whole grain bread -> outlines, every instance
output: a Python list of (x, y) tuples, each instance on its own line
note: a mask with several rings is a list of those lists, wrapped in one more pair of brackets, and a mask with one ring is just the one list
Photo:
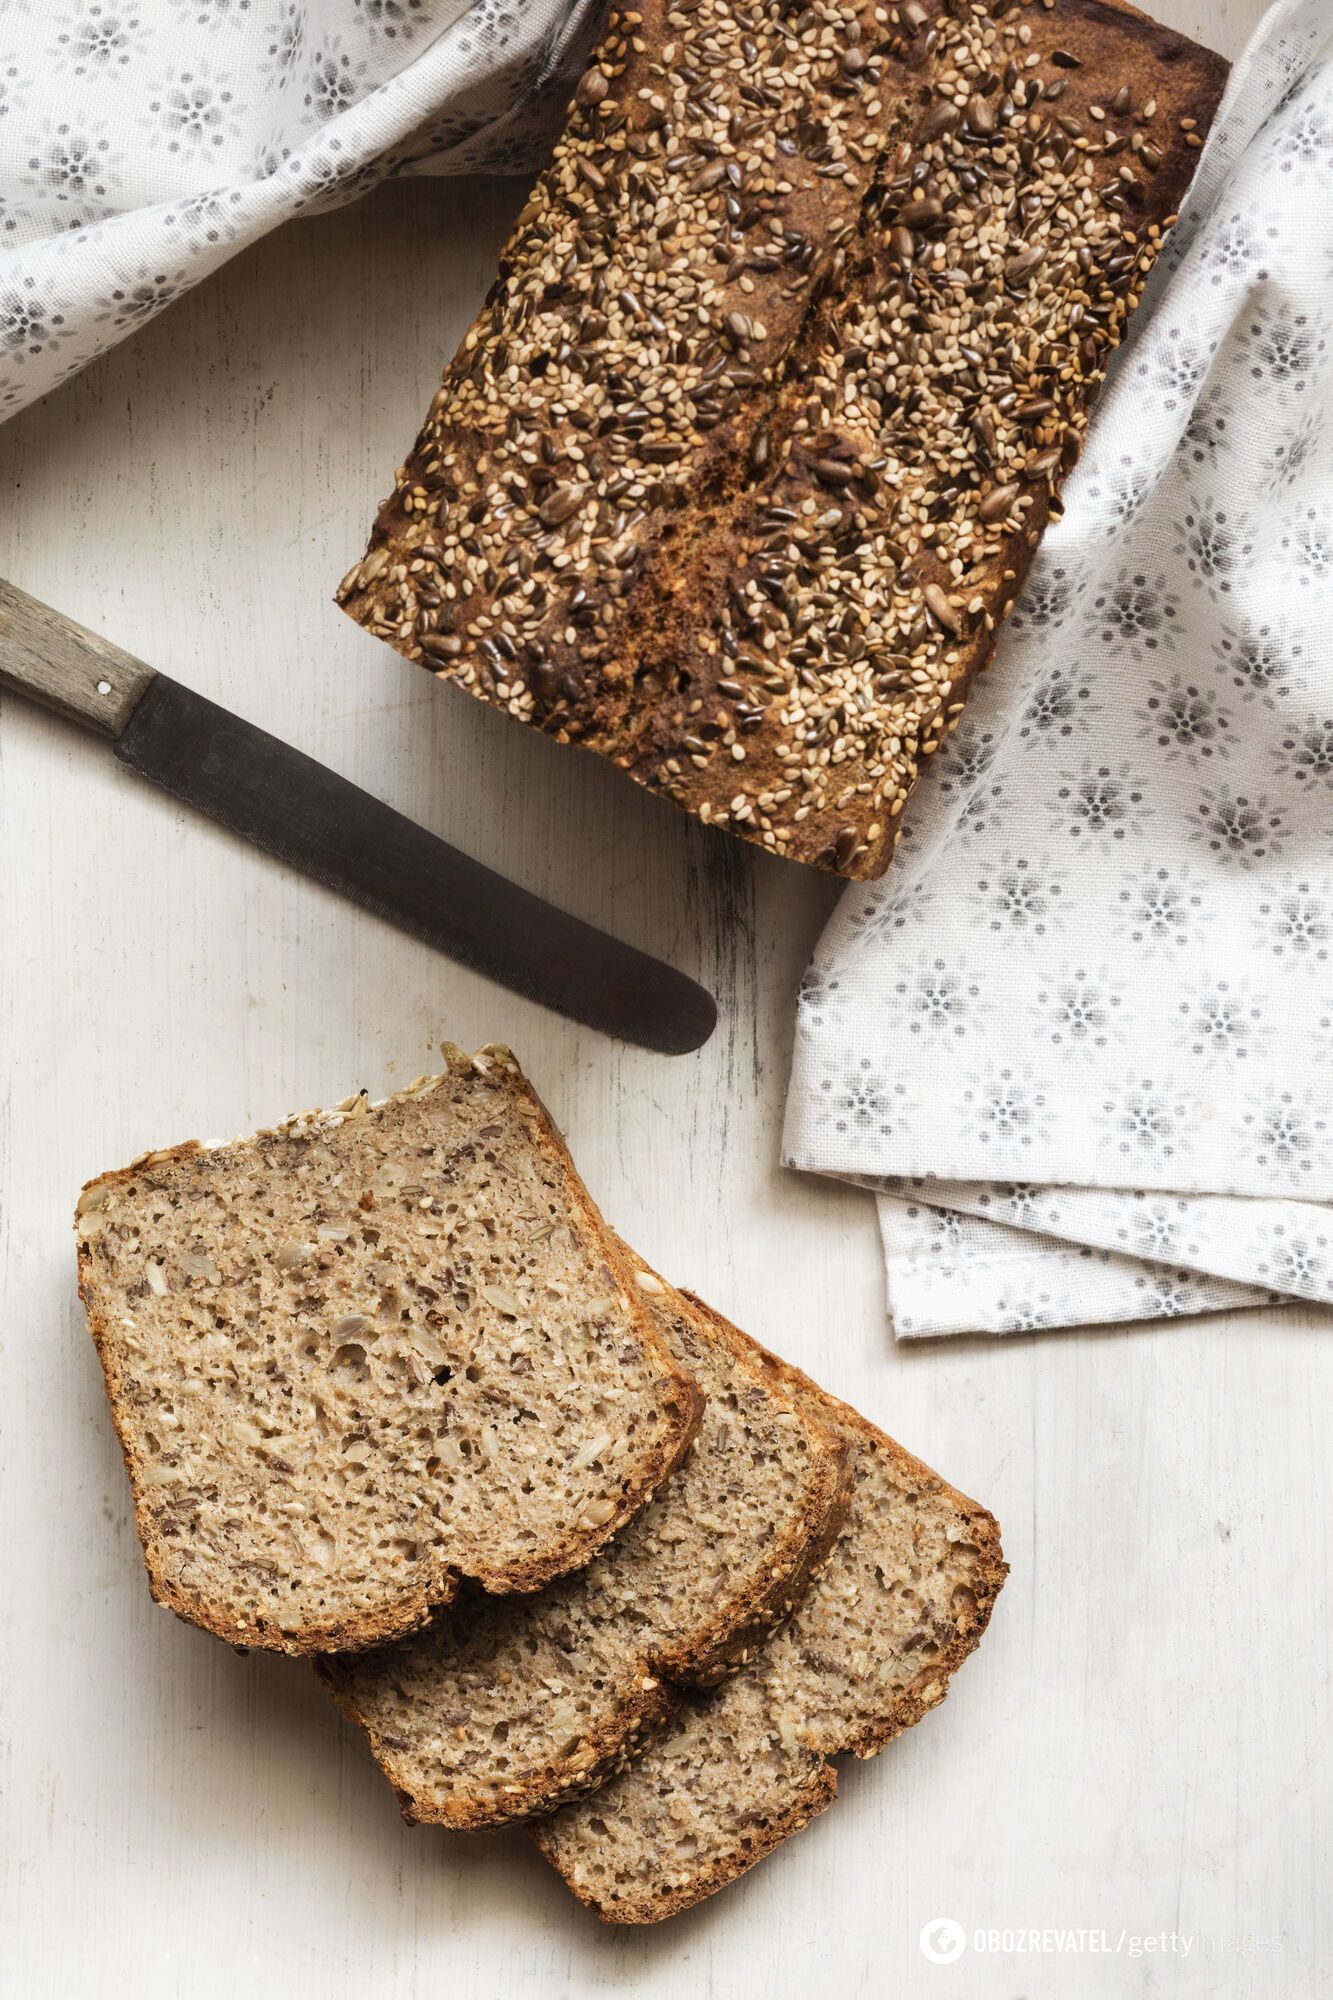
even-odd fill
[(681, 1701), (683, 1684), (705, 1685), (748, 1660), (769, 1630), (798, 1602), (843, 1520), (850, 1495), (851, 1447), (811, 1409), (788, 1396), (772, 1358), (726, 1321), (698, 1309), (635, 1258), (636, 1279), (668, 1347), (706, 1395), (704, 1418), (687, 1462), (591, 1564), (532, 1596), (483, 1599), (468, 1591), (424, 1631), (389, 1646), (319, 1662), (319, 1671), (347, 1715), (363, 1727), (408, 1819), (470, 1829), (550, 1811), (561, 1801), (593, 1789), (637, 1754)]
[(79, 1279), (134, 1493), (136, 1517), (154, 1597), (180, 1615), (232, 1642), (295, 1653), (364, 1647), (416, 1629), (470, 1577), (487, 1592), (533, 1590), (589, 1560), (677, 1466), (699, 1422), (703, 1398), (670, 1350), (548, 1117), (507, 1049), (445, 1051), (448, 1068), (371, 1107), (363, 1094), (226, 1147), (171, 1147), (88, 1184), (77, 1206)]
[(879, 875), (892, 857), (905, 799), (984, 665), (1078, 450), (1091, 404), (1187, 184), (1226, 77), (1223, 60), (1110, 0), (640, 0), (613, 8), (552, 163), (518, 220), (484, 309), (465, 339), (339, 599), (355, 619), (442, 678), (564, 741), (600, 751), (647, 788), (771, 851), (855, 878)]
[(687, 1908), (734, 1880), (830, 1804), (836, 1792), (835, 1756), (870, 1757), (944, 1698), (951, 1675), (978, 1643), (1006, 1574), (995, 1521), (871, 1424), (787, 1365), (771, 1362), (795, 1401), (842, 1437), (856, 1456), (851, 1508), (830, 1556), (794, 1613), (742, 1671), (712, 1694), (690, 1698), (638, 1761), (593, 1795), (536, 1824), (534, 1838), (575, 1894), (609, 1923), (652, 1923)]

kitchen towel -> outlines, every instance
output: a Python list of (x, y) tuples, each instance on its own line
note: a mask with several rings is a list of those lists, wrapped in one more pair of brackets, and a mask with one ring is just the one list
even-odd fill
[(876, 1193), (897, 1334), (1013, 1331), (1194, 1313), (1292, 1299), (1333, 1301), (1333, 19), (1327, 0), (1278, 0), (1236, 68), (1192, 192), (1094, 418), (1086, 447), (987, 675), (914, 797), (897, 857), (883, 882), (850, 888), (835, 909), (802, 987), (784, 1146), (787, 1164), (859, 1181)]
[(0, 0), (0, 419), (47, 392), (241, 250), (288, 219), (346, 203), (394, 172), (522, 171), (539, 165), (549, 150), (601, 9), (598, 0), (130, 0)]

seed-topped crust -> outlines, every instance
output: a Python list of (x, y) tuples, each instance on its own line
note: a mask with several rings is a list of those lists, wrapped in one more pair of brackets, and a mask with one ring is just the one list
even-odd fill
[(856, 878), (883, 872), (919, 767), (957, 717), (1078, 452), (1090, 405), (1188, 181), (1226, 76), (1222, 60), (1111, 0), (898, 0), (645, 0), (615, 11), (576, 96), (567, 133), (518, 221), (487, 303), (445, 376), (419, 440), (338, 598), (355, 619), (434, 672), (558, 738), (602, 751), (646, 787), (772, 851)]

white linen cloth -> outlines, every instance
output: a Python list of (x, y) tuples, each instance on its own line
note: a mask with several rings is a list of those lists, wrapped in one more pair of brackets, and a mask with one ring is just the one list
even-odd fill
[(0, 419), (45, 393), (241, 250), (287, 219), (347, 202), (393, 172), (521, 171), (539, 164), (549, 149), (600, 10), (600, 0), (63, 0), (0, 0)]
[(884, 881), (848, 890), (828, 925), (802, 989), (784, 1146), (787, 1164), (864, 1182), (876, 1191), (897, 1334), (1008, 1331), (1192, 1313), (1280, 1299), (1333, 1300), (1333, 13), (1326, 0), (1278, 0), (1237, 66), (1188, 203), (1093, 421), (1087, 447), (986, 676), (911, 804), (899, 854)]

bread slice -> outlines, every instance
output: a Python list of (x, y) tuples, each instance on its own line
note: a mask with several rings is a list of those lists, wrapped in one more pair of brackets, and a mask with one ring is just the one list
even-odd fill
[(215, 1150), (179, 1145), (89, 1183), (77, 1207), (79, 1278), (129, 1473), (151, 1587), (159, 1602), (226, 1640), (295, 1654), (366, 1646), (416, 1629), (470, 1577), (489, 1592), (532, 1590), (590, 1559), (678, 1464), (700, 1419), (703, 1398), (670, 1352), (548, 1117), (507, 1049), (446, 1051), (447, 1069), (372, 1107), (364, 1095)]
[(823, 1392), (793, 1368), (770, 1363), (799, 1407), (835, 1431), (856, 1453), (854, 1498), (839, 1538), (801, 1605), (744, 1670), (711, 1695), (691, 1700), (634, 1766), (534, 1829), (538, 1844), (575, 1893), (608, 1923), (649, 1924), (686, 1909), (738, 1877), (831, 1803), (837, 1789), (833, 1759), (841, 1753), (870, 1757), (945, 1697), (950, 1676), (978, 1643), (1006, 1573), (996, 1523), (986, 1510), (957, 1492), (862, 1417)]
[(347, 1715), (364, 1727), (409, 1819), (469, 1829), (539, 1813), (597, 1785), (634, 1755), (681, 1701), (681, 1683), (705, 1683), (749, 1658), (753, 1648), (802, 1595), (844, 1517), (850, 1494), (851, 1447), (787, 1394), (772, 1359), (734, 1327), (689, 1302), (636, 1260), (637, 1279), (669, 1348), (707, 1394), (704, 1417), (690, 1458), (654, 1499), (587, 1568), (532, 1597), (483, 1600), (471, 1592), (420, 1633), (389, 1647), (321, 1662), (319, 1670)]

